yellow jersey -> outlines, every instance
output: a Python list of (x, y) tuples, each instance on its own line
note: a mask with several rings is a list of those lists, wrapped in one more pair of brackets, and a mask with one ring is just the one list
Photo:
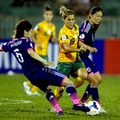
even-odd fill
[(77, 48), (78, 41), (79, 29), (77, 24), (74, 24), (74, 30), (72, 30), (68, 28), (64, 25), (60, 30), (59, 35), (59, 42), (60, 50), (58, 56), (58, 62), (72, 62), (76, 61), (76, 58), (77, 52), (69, 52), (64, 49), (63, 44), (64, 43), (69, 43), (70, 46), (74, 48)]
[(36, 38), (37, 42), (38, 42), (42, 45), (42, 49), (40, 49), (36, 44), (35, 46), (35, 50), (37, 54), (42, 55), (47, 55), (48, 53), (48, 44), (50, 39), (54, 36), (56, 36), (56, 27), (52, 22), (49, 26), (48, 23), (45, 21), (43, 21), (39, 23), (35, 26), (34, 30), (36, 34)]

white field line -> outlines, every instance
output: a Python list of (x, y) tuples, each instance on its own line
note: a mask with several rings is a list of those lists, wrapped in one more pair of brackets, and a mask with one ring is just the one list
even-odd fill
[(6, 98), (0, 98), (0, 105), (5, 104), (23, 104), (21, 103), (26, 104), (31, 103), (33, 101), (25, 100), (17, 100)]

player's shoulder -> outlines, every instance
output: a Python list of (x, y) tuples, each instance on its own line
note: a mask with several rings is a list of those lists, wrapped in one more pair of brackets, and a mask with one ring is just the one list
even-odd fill
[(78, 24), (74, 24), (75, 31), (76, 30), (80, 29), (79, 28)]
[(91, 26), (88, 20), (84, 20), (82, 24), (79, 29), (82, 33), (83, 32), (88, 33), (91, 28)]
[(40, 26), (45, 24), (45, 21), (41, 21), (37, 23), (37, 26)]
[(64, 26), (60, 29), (59, 33), (63, 33), (61, 32), (65, 31), (65, 27)]
[(74, 26), (78, 28), (79, 27), (78, 24), (75, 23)]
[(51, 21), (51, 26), (57, 27), (56, 26), (53, 22), (52, 23)]

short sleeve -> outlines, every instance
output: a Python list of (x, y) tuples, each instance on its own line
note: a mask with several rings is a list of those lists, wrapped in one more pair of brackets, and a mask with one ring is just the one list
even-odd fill
[(60, 43), (69, 43), (70, 42), (67, 34), (63, 33), (60, 33), (59, 35), (59, 39)]
[(35, 33), (39, 33), (38, 32), (40, 28), (38, 23), (34, 28), (35, 29), (33, 29)]
[(10, 47), (8, 43), (4, 43), (2, 46), (2, 50), (6, 52), (9, 52), (10, 51)]
[(25, 44), (26, 50), (34, 49), (34, 45), (31, 39), (30, 38), (26, 38)]

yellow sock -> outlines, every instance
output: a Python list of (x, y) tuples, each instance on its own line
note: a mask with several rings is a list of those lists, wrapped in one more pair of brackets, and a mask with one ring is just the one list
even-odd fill
[(63, 93), (64, 89), (64, 87), (59, 87), (54, 90), (54, 94), (57, 100), (58, 102)]
[(80, 77), (76, 77), (74, 84), (75, 88), (76, 88), (80, 86), (84, 83), (84, 79), (83, 81)]
[(27, 85), (29, 86), (33, 86), (32, 85), (30, 81), (27, 81)]
[(38, 91), (38, 87), (34, 86), (33, 86), (31, 90), (33, 92), (37, 92)]

